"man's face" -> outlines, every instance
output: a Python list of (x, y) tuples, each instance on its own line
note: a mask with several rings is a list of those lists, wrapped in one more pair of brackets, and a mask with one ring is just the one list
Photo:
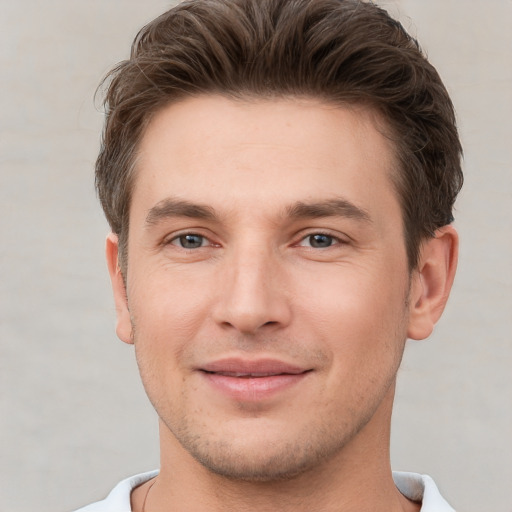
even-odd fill
[(291, 476), (340, 455), (372, 426), (387, 429), (394, 383), (409, 325), (408, 295), (410, 286), (400, 207), (390, 179), (394, 163), (390, 143), (378, 130), (373, 115), (363, 108), (338, 108), (311, 100), (235, 101), (215, 96), (203, 96), (163, 108), (150, 123), (141, 144), (130, 214), (127, 279), (129, 319), (121, 314), (118, 332), (121, 338), (135, 343), (138, 362), (146, 390), (161, 419), (163, 443), (182, 447), (205, 466), (220, 474), (246, 479), (268, 479)]

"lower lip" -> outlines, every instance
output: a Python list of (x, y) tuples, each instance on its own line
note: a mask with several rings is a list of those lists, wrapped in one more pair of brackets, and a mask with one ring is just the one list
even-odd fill
[(248, 378), (234, 377), (211, 373), (203, 372), (204, 376), (213, 387), (234, 399), (242, 401), (254, 402), (269, 398), (292, 387), (302, 381), (310, 372), (305, 372), (298, 374), (283, 374), (264, 377), (256, 377)]

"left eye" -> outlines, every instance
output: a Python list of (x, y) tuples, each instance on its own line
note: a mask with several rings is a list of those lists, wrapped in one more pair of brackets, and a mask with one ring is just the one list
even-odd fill
[(319, 233), (309, 235), (302, 239), (299, 245), (304, 246), (308, 246), (314, 248), (327, 248), (338, 242), (338, 239), (330, 235)]
[(177, 246), (187, 249), (194, 249), (206, 246), (208, 244), (208, 240), (204, 237), (200, 235), (194, 234), (185, 234), (177, 237), (173, 239), (170, 243)]

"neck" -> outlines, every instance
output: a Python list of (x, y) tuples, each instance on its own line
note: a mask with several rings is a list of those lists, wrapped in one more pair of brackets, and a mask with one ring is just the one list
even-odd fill
[[(393, 482), (389, 459), (389, 429), (393, 392), (393, 388), (371, 419), (340, 452), (298, 476), (285, 480), (259, 482), (234, 480), (213, 473), (201, 465), (185, 451), (165, 426), (161, 424), (161, 471), (151, 489), (151, 495), (147, 498), (146, 512), (160, 512), (171, 508), (185, 512), (200, 510), (216, 511), (243, 510), (249, 512), (262, 512), (279, 510), (283, 512), (317, 511), (322, 512), (359, 512), (385, 510), (390, 512), (419, 511), (419, 506), (410, 502), (397, 490)], [(135, 490), (132, 496), (133, 511), (139, 512), (150, 483)]]

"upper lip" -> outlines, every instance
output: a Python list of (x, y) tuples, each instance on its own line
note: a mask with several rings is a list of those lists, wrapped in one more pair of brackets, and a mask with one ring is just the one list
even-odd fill
[(307, 371), (310, 369), (287, 363), (281, 360), (268, 358), (264, 359), (250, 360), (238, 358), (226, 358), (213, 361), (203, 365), (199, 369), (206, 372), (221, 374), (234, 377), (251, 375), (257, 377), (287, 374), (297, 375)]

